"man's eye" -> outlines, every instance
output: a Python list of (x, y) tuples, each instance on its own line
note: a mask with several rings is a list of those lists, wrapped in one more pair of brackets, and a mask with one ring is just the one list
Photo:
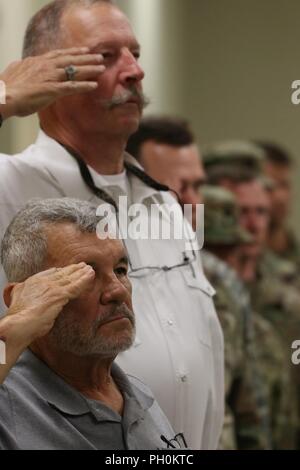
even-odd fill
[(97, 271), (97, 268), (95, 264), (93, 263), (87, 263), (88, 265), (92, 267), (96, 274)]
[(132, 53), (133, 55), (137, 60), (140, 59), (141, 54), (139, 53), (141, 52), (134, 52)]
[(122, 276), (127, 276), (127, 272), (128, 272), (127, 268), (123, 267), (120, 267), (116, 269), (115, 272), (117, 275)]
[(103, 52), (102, 55), (104, 59), (111, 59), (113, 57), (113, 53), (111, 52)]

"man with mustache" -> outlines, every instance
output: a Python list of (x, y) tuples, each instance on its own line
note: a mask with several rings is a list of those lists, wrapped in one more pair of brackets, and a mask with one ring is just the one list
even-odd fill
[(127, 276), (128, 262), (123, 245), (119, 240), (100, 240), (96, 233), (98, 219), (95, 207), (90, 203), (66, 198), (34, 201), (21, 210), (13, 220), (4, 236), (1, 253), (2, 262), (9, 281), (3, 294), (9, 308), (5, 317), (0, 320), (0, 339), (5, 340), (7, 364), (0, 367), (0, 449), (21, 450), (27, 449), (44, 450), (150, 449), (165, 448), (174, 437), (174, 432), (149, 391), (138, 379), (126, 376), (114, 362), (117, 355), (132, 345), (135, 333), (135, 323), (131, 299), (131, 286)]
[[(139, 64), (140, 46), (125, 15), (108, 0), (58, 0), (50, 3), (34, 16), (26, 31), (23, 57), (45, 54), (50, 49), (87, 46), (90, 52), (100, 54), (106, 70), (99, 75), (98, 88), (90, 93), (64, 97), (39, 112), (41, 131), (35, 144), (18, 156), (0, 158), (0, 237), (18, 210), (30, 199), (37, 196), (45, 198), (72, 197), (94, 202), (97, 206), (104, 201), (121, 212), (122, 220), (132, 217), (118, 208), (119, 196), (126, 196), (130, 207), (140, 203), (145, 208), (161, 208), (161, 213), (141, 213), (141, 224), (150, 227), (162, 217), (169, 228), (173, 228), (173, 213), (167, 208), (176, 204), (167, 187), (158, 183), (146, 175), (134, 158), (124, 152), (129, 136), (137, 130), (144, 105), (142, 83), (144, 72)], [(214, 291), (203, 274), (198, 252), (189, 243), (193, 235), (177, 205), (176, 222), (186, 228), (185, 235), (179, 239), (172, 237), (165, 239), (159, 234), (158, 238), (138, 239), (124, 236), (124, 242), (129, 256), (129, 275), (133, 284), (133, 303), (136, 314), (137, 334), (133, 348), (118, 355), (118, 364), (128, 373), (135, 375), (150, 386), (158, 402), (177, 433), (184, 433), (189, 447), (196, 449), (216, 449), (222, 426), (224, 406), (223, 341), (221, 330), (212, 301)], [(65, 72), (70, 80), (76, 80), (77, 68), (71, 61)], [(5, 284), (4, 274), (0, 283)]]

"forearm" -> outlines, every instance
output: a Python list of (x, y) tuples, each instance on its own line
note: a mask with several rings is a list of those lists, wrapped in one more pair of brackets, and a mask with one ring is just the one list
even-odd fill
[[(1, 344), (0, 344), (2, 355), (1, 353), (0, 359), (6, 359), (0, 362), (0, 387), (4, 382), (6, 378), (10, 371), (17, 361), (19, 357), (26, 348), (28, 343), (22, 339), (22, 335), (17, 333), (19, 329), (16, 321), (14, 317), (7, 315), (0, 320), (0, 338)], [(1, 362), (6, 362), (3, 365)]]

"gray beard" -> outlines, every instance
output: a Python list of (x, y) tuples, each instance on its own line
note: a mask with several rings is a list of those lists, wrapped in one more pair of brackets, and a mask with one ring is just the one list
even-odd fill
[(125, 351), (131, 347), (135, 338), (135, 320), (133, 312), (130, 311), (127, 306), (123, 305), (116, 308), (110, 316), (112, 317), (120, 313), (130, 320), (133, 327), (131, 335), (127, 329), (124, 335), (120, 334), (118, 339), (114, 338), (109, 338), (97, 331), (103, 320), (103, 318), (96, 319), (91, 325), (88, 330), (82, 330), (82, 326), (78, 321), (74, 320), (74, 315), (70, 312), (64, 312), (58, 316), (52, 329), (48, 335), (48, 340), (53, 347), (63, 352), (68, 352), (81, 357), (90, 356), (97, 356), (105, 358), (110, 358), (115, 357), (120, 353)]

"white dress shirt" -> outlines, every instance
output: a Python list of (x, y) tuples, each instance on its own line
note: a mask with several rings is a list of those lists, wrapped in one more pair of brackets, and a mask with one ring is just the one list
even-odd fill
[[(137, 336), (133, 347), (128, 351), (119, 355), (117, 362), (125, 372), (136, 376), (148, 384), (176, 432), (183, 432), (190, 448), (197, 449), (216, 449), (222, 428), (224, 407), (223, 346), (222, 334), (212, 300), (215, 292), (203, 274), (200, 259), (197, 252), (195, 260), (189, 265), (165, 271), (161, 269), (140, 271), (131, 275), (133, 287), (133, 304), (137, 322)], [(82, 180), (77, 163), (57, 142), (40, 132), (36, 143), (17, 156), (0, 155), (0, 234), (1, 238), (14, 215), (29, 200), (35, 197), (49, 198), (70, 197), (88, 200), (98, 205), (102, 203), (89, 189)], [(182, 262), (185, 249), (184, 240), (126, 240), (126, 245), (133, 268), (156, 266), (173, 266)], [(153, 204), (175, 202), (169, 193), (159, 192), (147, 186), (135, 176), (128, 174), (128, 186), (130, 190), (130, 198), (133, 203)], [(106, 179), (93, 174), (96, 184), (116, 196), (116, 191), (124, 195), (124, 190), (117, 186), (111, 187)], [(125, 161), (138, 166), (134, 158), (125, 153)], [(0, 289), (6, 282), (3, 270), (0, 274)], [(166, 209), (164, 217), (170, 217)]]

